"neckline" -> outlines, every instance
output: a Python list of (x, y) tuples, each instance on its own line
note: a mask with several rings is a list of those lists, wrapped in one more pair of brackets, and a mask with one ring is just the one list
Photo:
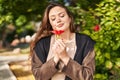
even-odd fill
[[(75, 40), (76, 42), (76, 33), (74, 33), (71, 39), (72, 40), (65, 40), (63, 39), (65, 43), (69, 43)], [(56, 38), (55, 40), (55, 35), (53, 35), (50, 37), (54, 39), (55, 42)]]

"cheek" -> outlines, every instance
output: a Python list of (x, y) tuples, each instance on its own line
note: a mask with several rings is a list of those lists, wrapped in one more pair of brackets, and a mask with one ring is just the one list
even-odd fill
[(71, 19), (69, 17), (68, 23), (70, 24), (71, 23)]
[(70, 17), (66, 15), (63, 19), (63, 21), (67, 22), (68, 24), (71, 20), (71, 18)]
[(50, 23), (53, 29), (55, 29), (55, 22), (51, 21), (50, 22)]
[(65, 21), (66, 25), (70, 26), (71, 19), (69, 18), (64, 19)]

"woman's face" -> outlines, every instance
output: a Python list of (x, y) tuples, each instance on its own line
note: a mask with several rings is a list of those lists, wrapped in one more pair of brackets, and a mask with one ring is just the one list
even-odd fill
[(50, 23), (52, 26), (53, 30), (65, 30), (63, 31), (69, 30), (70, 31), (69, 27), (70, 25), (71, 19), (68, 15), (64, 8), (57, 6), (53, 8), (52, 8), (49, 13), (49, 19)]

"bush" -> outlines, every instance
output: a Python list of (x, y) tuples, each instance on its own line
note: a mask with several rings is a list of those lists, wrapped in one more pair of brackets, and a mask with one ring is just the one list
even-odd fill
[(96, 73), (94, 77), (95, 80), (119, 80), (120, 78), (120, 13), (119, 15), (120, 9), (120, 2), (113, 0), (104, 0), (97, 5), (98, 7), (94, 9), (89, 9), (89, 11), (85, 11), (80, 8), (79, 6), (74, 8), (70, 8), (73, 13), (74, 13), (75, 17), (75, 24), (80, 26), (81, 28), (81, 33), (84, 33), (91, 36), (91, 38), (95, 40), (96, 42), (95, 48), (96, 54)]
[[(120, 2), (116, 2), (115, 0), (108, 0), (110, 1), (104, 0), (104, 1), (100, 3), (96, 9), (94, 10), (95, 16), (96, 14), (99, 18), (100, 16), (100, 24), (101, 28), (100, 31), (96, 32), (94, 32), (91, 34), (90, 34), (93, 39), (97, 42), (96, 47), (96, 71), (97, 69), (95, 79), (100, 79), (102, 78), (98, 78), (97, 75), (99, 74), (100, 76), (104, 76), (102, 80), (108, 80), (106, 79), (113, 80), (119, 80), (120, 78), (120, 54), (119, 56), (120, 50), (120, 30), (119, 32), (120, 28), (120, 13), (119, 15), (120, 9)], [(117, 63), (119, 64), (116, 64)]]

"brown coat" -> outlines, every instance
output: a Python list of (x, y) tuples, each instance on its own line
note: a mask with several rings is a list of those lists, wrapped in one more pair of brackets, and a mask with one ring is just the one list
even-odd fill
[[(93, 80), (93, 76), (95, 69), (95, 60), (94, 45), (94, 41), (89, 37), (85, 35), (81, 35), (77, 33), (76, 34), (76, 38), (77, 48), (76, 52), (75, 57), (74, 59), (70, 59), (67, 65), (62, 68), (62, 70), (66, 75), (67, 76), (65, 80)], [(34, 76), (36, 80), (50, 80), (50, 79), (58, 70), (57, 65), (54, 61), (52, 57), (50, 60), (46, 62), (47, 56), (49, 54), (47, 54), (49, 50), (50, 38), (51, 37), (46, 37), (48, 38), (44, 38), (39, 41), (34, 49), (32, 58), (31, 62), (32, 60), (32, 71)]]

